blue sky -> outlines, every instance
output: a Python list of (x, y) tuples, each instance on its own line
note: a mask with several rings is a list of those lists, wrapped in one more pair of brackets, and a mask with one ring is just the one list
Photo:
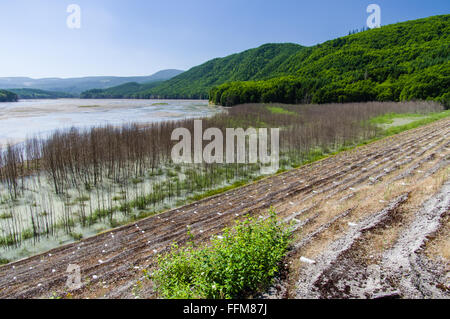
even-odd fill
[[(446, 0), (316, 0), (312, 1), (292, 0), (159, 0), (0, 0), (0, 76), (59, 77), (70, 77), (94, 75), (115, 75), (119, 76), (148, 75), (162, 69), (173, 68), (186, 70), (212, 58), (224, 56), (271, 42), (292, 42), (309, 46), (348, 34), (349, 30), (365, 26), (368, 15), (365, 8), (373, 2), (381, 7), (382, 25), (440, 14), (450, 14), (450, 1)], [(78, 4), (81, 9), (81, 29), (69, 29), (65, 23), (69, 14), (66, 10), (69, 4)]]

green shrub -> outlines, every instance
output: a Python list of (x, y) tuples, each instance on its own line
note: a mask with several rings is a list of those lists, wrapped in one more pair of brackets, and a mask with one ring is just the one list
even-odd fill
[(178, 173), (174, 171), (170, 170), (167, 172), (167, 176), (172, 177), (178, 177)]
[(26, 240), (30, 239), (34, 237), (34, 233), (32, 229), (27, 229), (23, 231), (21, 235), (22, 239), (22, 240)]
[(8, 213), (7, 212), (0, 214), (0, 219), (8, 219), (13, 218), (13, 217), (12, 213)]
[(211, 245), (195, 248), (193, 244), (180, 249), (175, 243), (170, 253), (158, 257), (158, 269), (151, 277), (155, 283), (158, 294), (165, 298), (183, 299), (188, 298), (235, 298), (247, 296), (267, 287), (279, 270), (279, 265), (287, 252), (290, 234), (285, 226), (277, 222), (275, 213), (271, 211), (270, 217), (265, 220), (248, 218), (241, 222), (237, 222), (234, 227), (225, 229), (222, 236), (213, 238)]
[(81, 233), (71, 232), (70, 235), (75, 241), (80, 241), (83, 237), (83, 235)]
[(134, 178), (130, 181), (135, 185), (136, 185), (144, 182), (145, 181), (141, 178)]
[(267, 106), (267, 108), (271, 113), (276, 114), (283, 114), (288, 115), (297, 116), (297, 113), (290, 111), (287, 110), (281, 107), (277, 106)]
[(88, 196), (82, 196), (80, 197), (79, 197), (76, 199), (76, 203), (77, 202), (81, 203), (86, 202), (90, 200), (90, 197)]
[(6, 247), (15, 245), (17, 242), (17, 240), (14, 235), (10, 234), (9, 235), (1, 237), (0, 238), (0, 247)]
[(8, 264), (10, 261), (9, 259), (4, 258), (0, 258), (0, 265)]

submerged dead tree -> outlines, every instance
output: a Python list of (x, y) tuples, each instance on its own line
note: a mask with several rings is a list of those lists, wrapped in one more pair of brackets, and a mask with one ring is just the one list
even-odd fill
[[(32, 137), (20, 145), (8, 145), (0, 151), (0, 182), (7, 190), (11, 199), (16, 199), (24, 193), (25, 178), (31, 178), (34, 189), (50, 185), (58, 200), (53, 201), (52, 194), (42, 195), (42, 199), (36, 199), (40, 206), (26, 210), (31, 223), (23, 229), (30, 230), (33, 238), (56, 233), (60, 224), (65, 232), (74, 232), (75, 221), (86, 227), (101, 220), (115, 226), (116, 212), (126, 217), (133, 218), (163, 209), (181, 199), (191, 198), (227, 184), (251, 180), (259, 174), (262, 163), (226, 164), (174, 164), (171, 160), (171, 150), (175, 142), (170, 139), (173, 129), (183, 127), (194, 133), (194, 118), (175, 121), (166, 121), (146, 124), (129, 123), (122, 126), (109, 125), (83, 129), (56, 130), (47, 138)], [(202, 120), (203, 129), (216, 128), (225, 133), (227, 128), (280, 128), (280, 168), (294, 167), (323, 155), (377, 136), (381, 128), (370, 122), (371, 118), (389, 113), (426, 113), (443, 110), (439, 104), (430, 102), (384, 103), (368, 103), (312, 105), (261, 105), (257, 104), (241, 105)], [(15, 218), (3, 223), (16, 223), (5, 228), (8, 234), (15, 234), (19, 219)], [(40, 183), (41, 173), (47, 183)], [(210, 141), (203, 141), (204, 146)]]

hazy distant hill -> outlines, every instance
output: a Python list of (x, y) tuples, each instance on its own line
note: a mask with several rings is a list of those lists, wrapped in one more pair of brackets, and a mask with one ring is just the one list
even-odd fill
[(150, 76), (123, 77), (101, 76), (61, 79), (63, 78), (52, 78), (34, 79), (22, 77), (6, 77), (0, 78), (0, 89), (6, 89), (27, 88), (58, 92), (63, 92), (77, 95), (84, 91), (96, 88), (101, 89), (115, 86), (130, 82), (144, 83), (168, 80), (184, 71), (170, 69), (160, 71)]

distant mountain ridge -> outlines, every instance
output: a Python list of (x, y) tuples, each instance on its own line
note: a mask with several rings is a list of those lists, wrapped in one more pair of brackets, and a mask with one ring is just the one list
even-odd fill
[(167, 70), (162, 70), (152, 75), (148, 76), (123, 77), (107, 76), (98, 76), (74, 78), (49, 78), (35, 79), (24, 77), (0, 77), (0, 89), (22, 89), (20, 88), (35, 89), (57, 92), (63, 92), (75, 95), (79, 95), (83, 91), (94, 89), (100, 89), (112, 87), (130, 82), (145, 83), (160, 81), (164, 81), (182, 73), (184, 71), (173, 69), (169, 69)]

